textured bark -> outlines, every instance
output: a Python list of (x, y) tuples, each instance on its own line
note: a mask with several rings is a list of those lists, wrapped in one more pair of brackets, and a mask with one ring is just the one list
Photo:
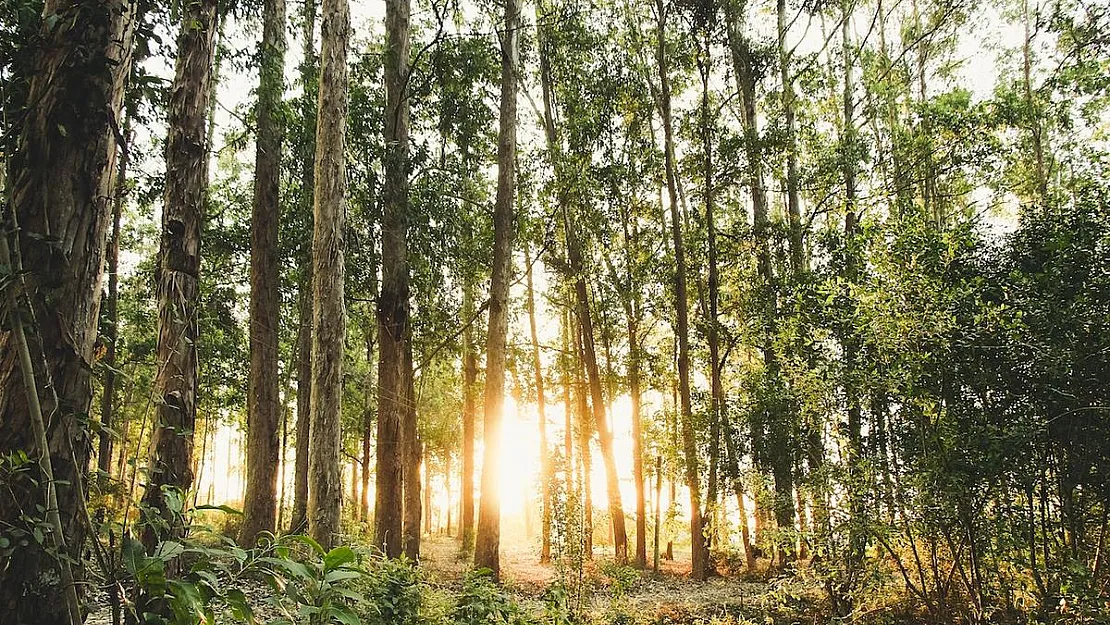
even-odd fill
[[(105, 372), (101, 400), (101, 410), (100, 419), (102, 430), (100, 434), (97, 458), (99, 471), (105, 476), (110, 475), (113, 444), (112, 428), (120, 432), (121, 428), (115, 423), (116, 375), (117, 365), (116, 348), (119, 321), (118, 306), (119, 295), (118, 286), (118, 270), (122, 209), (126, 194), (129, 154), (128, 150), (123, 150), (119, 158), (119, 164), (114, 185), (111, 236), (107, 254), (108, 270), (108, 291), (105, 303), (105, 314), (107, 322), (104, 332), (106, 349), (103, 359)], [(125, 131), (124, 136), (128, 137), (129, 133)]]
[[(298, 359), (297, 364), (297, 397), (296, 450), (293, 506), (289, 531), (301, 532), (307, 529), (308, 476), (308, 462), (311, 416), (312, 345), (313, 341), (312, 259), (310, 251), (302, 260), (302, 273), (298, 309), (299, 322), (297, 340)], [(303, 59), (300, 70), (303, 88), (300, 105), (305, 126), (303, 151), (300, 155), (301, 167), (301, 210), (312, 220), (315, 181), (314, 170), (315, 150), (317, 61), (314, 40), (316, 17), (316, 0), (305, 0), (302, 6)]]
[(410, 306), (407, 232), (408, 184), (409, 101), (405, 90), (410, 52), (410, 0), (389, 0), (386, 4), (385, 90), (386, 98), (384, 133), (385, 142), (382, 231), (382, 282), (377, 311), (380, 347), (379, 356), (375, 523), (375, 545), (392, 559), (402, 554), (404, 455), (402, 424), (406, 415), (405, 347), (410, 335)]
[(515, 223), (514, 216), (517, 93), (518, 25), (520, 21), (520, 8), (515, 0), (504, 0), (504, 29), (500, 32), (501, 68), (500, 121), (498, 140), (498, 178), (494, 212), (494, 244), (490, 292), (485, 395), (484, 449), (480, 507), (475, 550), (475, 566), (490, 569), (495, 580), (499, 580), (500, 516), (499, 484), (501, 435), (508, 322), (509, 291)]
[(662, 0), (655, 0), (658, 23), (657, 67), (660, 80), (660, 104), (665, 141), (665, 163), (666, 185), (670, 203), (671, 231), (675, 261), (675, 285), (676, 333), (678, 344), (679, 395), (681, 402), (681, 425), (685, 463), (685, 475), (691, 502), (691, 540), (692, 562), (691, 576), (697, 580), (705, 580), (709, 571), (708, 550), (704, 533), (696, 439), (693, 424), (690, 384), (689, 328), (685, 253), (679, 204), (671, 106), (671, 90), (666, 61), (665, 28), (665, 8)]
[[(159, 309), (157, 354), (158, 370), (154, 385), (157, 408), (152, 479), (143, 496), (148, 509), (157, 510), (167, 528), (163, 538), (181, 536), (185, 530), (182, 517), (169, 509), (163, 489), (189, 490), (193, 482), (193, 437), (196, 419), (197, 367), (197, 310), (199, 293), (200, 243), (207, 188), (207, 109), (216, 30), (216, 0), (204, 0), (187, 5), (179, 38), (175, 78), (171, 91), (168, 118), (169, 135), (167, 139), (165, 199), (157, 276), (158, 305)], [(143, 541), (149, 551), (160, 537), (153, 523), (144, 529)]]
[(403, 460), (404, 519), (402, 539), (404, 555), (412, 562), (417, 563), (420, 555), (421, 519), (423, 512), (422, 499), (421, 460), (423, 453), (423, 446), (418, 431), (418, 418), (414, 385), (412, 349), (411, 342), (406, 342), (403, 366), (405, 392), (404, 399), (404, 412), (402, 424)]
[(278, 353), (280, 314), (280, 266), (278, 248), (281, 157), (284, 132), (279, 109), (284, 91), (284, 64), (286, 13), (285, 0), (265, 0), (263, 8), (263, 31), (256, 121), (257, 125), (254, 192), (251, 223), (250, 276), (250, 366), (248, 395), (247, 458), (243, 521), (238, 541), (244, 545), (253, 545), (259, 532), (276, 530), (276, 497), (279, 463), (279, 417), (281, 410), (279, 395)]
[(548, 445), (545, 389), (540, 352), (536, 319), (536, 309), (531, 255), (526, 244), (525, 249), (526, 283), (526, 303), (530, 332), (532, 359), (539, 425), (539, 435), (541, 467), (541, 499), (542, 509), (541, 548), (540, 563), (548, 563), (551, 559), (551, 531), (552, 515), (550, 491), (550, 484), (554, 477)]
[[(582, 481), (581, 492), (581, 499), (583, 511), (583, 545), (584, 557), (588, 560), (593, 560), (593, 531), (592, 462), (592, 453), (590, 445), (593, 432), (589, 402), (589, 395), (587, 377), (584, 371), (584, 362), (581, 327), (574, 323), (575, 357), (575, 389), (576, 407), (575, 414), (577, 426), (579, 454), (580, 461), (578, 467), (579, 477)], [(574, 319), (575, 315), (571, 313), (570, 317)]]
[[(373, 453), (373, 442), (375, 423), (374, 417), (375, 407), (371, 399), (374, 394), (374, 386), (376, 382), (375, 372), (372, 366), (375, 344), (372, 324), (368, 322), (364, 328), (367, 369), (368, 369), (364, 382), (364, 400), (362, 424), (361, 490), (358, 513), (358, 518), (367, 523), (370, 519), (369, 513), (370, 509), (369, 495), (371, 476), (371, 471), (370, 467)], [(377, 289), (375, 276), (372, 289), (372, 298), (376, 298)]]
[(315, 167), (313, 262), (313, 346), (311, 432), (309, 448), (309, 479), (308, 526), (310, 535), (325, 547), (331, 547), (339, 530), (342, 484), (340, 471), (341, 441), (340, 427), (345, 326), (344, 289), (344, 233), (346, 192), (345, 145), (347, 106), (347, 58), (349, 31), (349, 16), (347, 0), (325, 0), (322, 4), (321, 59)]
[[(794, 85), (794, 77), (791, 72), (792, 49), (787, 46), (786, 35), (788, 26), (785, 0), (776, 0), (778, 54), (780, 77), (782, 88), (781, 96), (785, 129), (785, 141), (787, 203), (789, 250), (791, 268), (796, 273), (800, 273), (805, 268), (805, 258), (803, 244), (803, 227), (801, 216), (799, 193), (799, 179), (797, 170), (796, 107)], [(736, 24), (736, 19), (729, 24)]]
[(313, 298), (311, 293), (312, 277), (311, 261), (305, 266), (305, 277), (299, 296), (298, 311), (299, 323), (297, 337), (298, 358), (296, 364), (297, 372), (296, 439), (293, 504), (290, 521), (289, 530), (295, 534), (307, 530), (309, 448), (311, 425), (311, 405), (312, 347), (313, 340), (312, 323)]
[[(474, 343), (473, 324), (468, 323), (463, 331), (463, 404), (462, 425), (460, 529), (462, 555), (468, 559), (474, 548), (475, 519), (474, 479), (475, 469), (475, 452), (474, 447), (475, 437), (478, 369)], [(463, 304), (462, 308), (464, 319), (472, 319), (474, 315), (474, 287), (466, 278), (463, 289)]]

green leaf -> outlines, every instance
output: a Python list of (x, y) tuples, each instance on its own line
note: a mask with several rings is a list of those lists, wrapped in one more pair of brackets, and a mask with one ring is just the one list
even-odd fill
[(349, 547), (345, 546), (341, 546), (333, 549), (324, 556), (324, 566), (326, 571), (334, 570), (343, 565), (357, 561), (357, 554)]
[(215, 510), (234, 515), (242, 515), (243, 513), (236, 509), (226, 505), (200, 505), (193, 508), (196, 510)]
[(362, 574), (358, 571), (350, 569), (338, 569), (327, 572), (325, 576), (325, 582), (334, 583), (346, 580), (359, 578)]
[(325, 555), (326, 551), (319, 543), (310, 537), (305, 535), (291, 535), (287, 537), (290, 541), (299, 542), (308, 546), (314, 551), (321, 556)]
[(360, 622), (357, 616), (348, 608), (339, 606), (333, 606), (330, 611), (332, 616), (337, 620), (344, 625), (360, 625)]

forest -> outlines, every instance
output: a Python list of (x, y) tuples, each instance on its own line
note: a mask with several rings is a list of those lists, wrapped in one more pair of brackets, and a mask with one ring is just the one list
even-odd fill
[(242, 624), (500, 625), (1077, 624), (1110, 622), (1110, 56), (1110, 6), (1099, 0), (170, 0), (0, 0), (0, 625)]

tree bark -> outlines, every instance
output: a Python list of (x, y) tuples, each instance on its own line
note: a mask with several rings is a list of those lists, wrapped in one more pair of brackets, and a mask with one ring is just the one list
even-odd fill
[(422, 444), (418, 431), (418, 420), (413, 374), (413, 361), (411, 341), (406, 341), (403, 365), (405, 380), (404, 413), (402, 427), (403, 453), (403, 486), (404, 500), (403, 553), (413, 563), (419, 562), (421, 532), (421, 518), (423, 514), (421, 492), (421, 472)]
[[(297, 534), (307, 529), (308, 477), (308, 457), (311, 423), (311, 390), (313, 330), (313, 304), (312, 293), (313, 277), (311, 251), (301, 261), (302, 272), (298, 306), (297, 363), (297, 396), (296, 449), (293, 505), (289, 530)], [(301, 155), (301, 208), (312, 222), (313, 218), (315, 175), (314, 167), (315, 151), (317, 61), (314, 42), (316, 15), (316, 0), (304, 0), (302, 11), (303, 58), (300, 70), (303, 88), (301, 99), (302, 120), (305, 125), (303, 142), (308, 144)]]
[(177, 490), (181, 496), (192, 486), (193, 433), (196, 419), (197, 367), (197, 312), (199, 292), (201, 231), (204, 217), (207, 185), (206, 138), (207, 107), (216, 30), (216, 0), (203, 0), (188, 5), (182, 19), (175, 76), (171, 91), (168, 117), (169, 135), (167, 139), (165, 200), (157, 277), (159, 304), (157, 358), (159, 365), (153, 394), (159, 398), (153, 444), (154, 453), (152, 477), (143, 497), (148, 509), (157, 510), (165, 526), (160, 533), (152, 522), (144, 528), (143, 543), (150, 551), (160, 538), (183, 536), (185, 528), (181, 510), (171, 510), (165, 488)]
[(512, 249), (515, 229), (514, 216), (517, 92), (518, 29), (520, 10), (516, 0), (504, 0), (504, 29), (500, 34), (501, 68), (500, 121), (498, 141), (498, 179), (494, 212), (494, 244), (490, 294), (485, 397), (485, 443), (482, 474), (481, 497), (475, 553), (475, 566), (491, 569), (494, 580), (499, 580), (500, 514), (499, 483), (502, 409), (504, 398), (504, 377), (508, 323), (509, 286), (512, 263)]
[(340, 471), (341, 441), (340, 429), (344, 347), (346, 319), (344, 301), (344, 240), (346, 185), (345, 141), (347, 108), (347, 60), (349, 29), (348, 0), (323, 0), (322, 9), (320, 78), (316, 140), (313, 248), (313, 347), (311, 433), (309, 444), (309, 480), (308, 523), (309, 535), (327, 548), (333, 544), (339, 530), (342, 484)]
[(253, 545), (259, 532), (276, 530), (276, 496), (279, 462), (279, 417), (281, 410), (279, 395), (278, 353), (280, 314), (280, 268), (278, 242), (280, 211), (279, 201), (282, 146), (285, 133), (280, 110), (284, 88), (284, 65), (286, 14), (285, 0), (265, 0), (263, 10), (263, 32), (260, 54), (260, 73), (256, 119), (257, 127), (254, 193), (251, 222), (250, 325), (250, 366), (248, 395), (247, 458), (243, 521), (239, 537), (240, 545)]
[[(463, 348), (463, 398), (460, 503), (461, 507), (460, 519), (461, 552), (467, 560), (472, 553), (474, 547), (475, 515), (474, 484), (475, 462), (474, 448), (476, 423), (477, 383), (478, 369), (474, 343), (473, 323), (469, 323), (464, 327), (462, 336)], [(464, 319), (473, 319), (475, 309), (473, 287), (469, 277), (464, 278), (462, 311)]]
[(380, 343), (378, 385), (377, 465), (375, 515), (375, 544), (390, 558), (398, 557), (403, 551), (403, 521), (404, 459), (403, 424), (406, 418), (405, 399), (406, 395), (405, 352), (410, 333), (410, 306), (407, 225), (408, 214), (409, 102), (405, 88), (407, 82), (410, 45), (410, 0), (389, 0), (386, 5), (385, 87), (386, 103), (384, 131), (385, 143), (382, 231), (382, 281), (378, 307), (379, 337)]

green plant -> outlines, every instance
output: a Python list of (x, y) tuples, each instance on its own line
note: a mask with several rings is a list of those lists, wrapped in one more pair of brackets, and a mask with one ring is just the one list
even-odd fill
[(312, 625), (327, 625), (335, 623), (358, 625), (360, 621), (351, 607), (365, 598), (355, 588), (353, 583), (366, 573), (357, 566), (357, 555), (350, 547), (342, 546), (327, 550), (309, 536), (290, 535), (282, 538), (273, 547), (273, 555), (259, 558), (265, 576), (276, 594), (270, 601), (284, 616), (270, 623), (291, 625), (306, 621)]
[(192, 625), (213, 623), (217, 607), (226, 607), (237, 621), (254, 624), (254, 616), (243, 592), (236, 587), (239, 580), (255, 567), (256, 562), (254, 553), (241, 549), (228, 539), (222, 537), (215, 545), (205, 545), (194, 538), (161, 541), (149, 555), (140, 542), (126, 535), (121, 546), (122, 566), (126, 574), (125, 583), (132, 589), (123, 607), (128, 622), (149, 625)]
[(367, 584), (363, 599), (367, 605), (367, 622), (373, 625), (415, 625), (424, 622), (422, 611), (425, 593), (428, 589), (421, 577), (420, 571), (403, 556), (397, 559), (382, 558), (368, 571), (365, 580)]
[(478, 569), (469, 572), (464, 579), (464, 583), (452, 615), (452, 621), (458, 625), (490, 625), (494, 624), (511, 625), (527, 625), (529, 620), (518, 605), (499, 587), (492, 581), (492, 572), (488, 569)]

